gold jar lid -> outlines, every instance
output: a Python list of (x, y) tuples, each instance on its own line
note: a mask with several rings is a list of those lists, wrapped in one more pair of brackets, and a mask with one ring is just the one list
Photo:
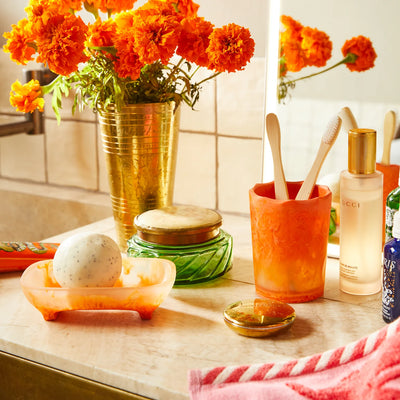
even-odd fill
[(348, 133), (348, 169), (350, 173), (357, 174), (370, 174), (376, 172), (376, 131), (372, 129), (351, 129)]
[(239, 301), (232, 304), (227, 307), (224, 312), (224, 320), (227, 326), (240, 335), (252, 337), (260, 337), (269, 336), (278, 332), (291, 326), (296, 317), (294, 308), (289, 305), (273, 299), (261, 299), (257, 298), (252, 300)]
[(186, 245), (203, 243), (216, 237), (219, 235), (219, 228), (222, 224), (222, 218), (220, 214), (214, 210), (190, 205), (182, 205), (178, 206), (171, 206), (147, 211), (135, 217), (134, 223), (137, 230), (137, 235), (142, 239), (148, 242), (164, 245)]

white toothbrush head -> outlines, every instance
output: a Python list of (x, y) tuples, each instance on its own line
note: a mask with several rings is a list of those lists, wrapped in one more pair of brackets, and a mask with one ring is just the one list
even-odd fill
[(326, 130), (325, 133), (322, 138), (322, 142), (329, 145), (333, 145), (339, 133), (341, 127), (342, 121), (342, 119), (338, 116), (334, 116), (331, 120), (328, 125)]
[(309, 199), (313, 188), (317, 179), (319, 172), (324, 161), (326, 156), (333, 145), (337, 137), (340, 130), (342, 121), (339, 116), (335, 116), (329, 123), (325, 132), (321, 140), (321, 144), (318, 151), (316, 158), (308, 174), (296, 196), (295, 200), (305, 200)]

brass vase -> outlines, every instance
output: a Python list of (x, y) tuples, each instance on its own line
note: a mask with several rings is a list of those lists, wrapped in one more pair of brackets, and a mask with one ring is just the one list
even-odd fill
[(135, 216), (147, 210), (172, 205), (180, 116), (180, 108), (175, 109), (175, 103), (170, 103), (159, 103), (137, 104), (127, 106), (118, 112), (111, 107), (107, 111), (99, 114), (101, 133), (107, 168), (113, 213), (117, 234), (118, 243), (122, 252), (127, 250), (127, 240), (135, 233), (134, 222)]

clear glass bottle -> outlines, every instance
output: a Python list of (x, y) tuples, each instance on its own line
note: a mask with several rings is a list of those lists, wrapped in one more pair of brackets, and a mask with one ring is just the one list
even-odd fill
[(385, 242), (389, 241), (392, 238), (393, 220), (394, 213), (399, 210), (400, 198), (400, 187), (397, 188), (390, 192), (386, 200), (385, 231)]
[(388, 323), (392, 322), (400, 316), (400, 212), (396, 211), (394, 215), (393, 222), (393, 238), (385, 244), (384, 249), (383, 277), (382, 300), (382, 316), (384, 321)]
[(382, 249), (382, 228), (383, 176), (381, 172), (377, 171), (375, 166), (376, 158), (376, 131), (369, 129), (353, 129), (348, 132), (348, 170), (342, 172), (340, 179), (340, 211), (341, 215), (340, 234), (340, 290), (351, 294), (364, 295), (380, 292), (381, 287)]

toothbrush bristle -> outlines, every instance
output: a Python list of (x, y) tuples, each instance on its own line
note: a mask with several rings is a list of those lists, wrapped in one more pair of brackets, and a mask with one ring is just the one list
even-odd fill
[(341, 127), (342, 121), (340, 117), (339, 116), (335, 116), (329, 123), (327, 127), (326, 131), (322, 139), (323, 142), (327, 144), (333, 144), (337, 137)]

